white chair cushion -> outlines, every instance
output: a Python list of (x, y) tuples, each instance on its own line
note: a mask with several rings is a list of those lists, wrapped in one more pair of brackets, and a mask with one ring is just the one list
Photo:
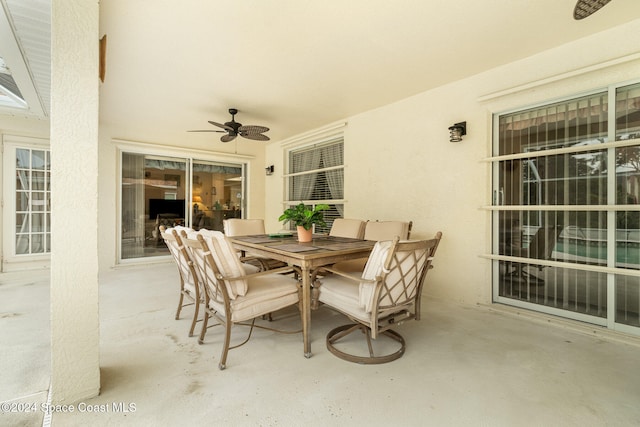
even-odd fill
[[(230, 302), (232, 314), (231, 319), (233, 322), (237, 322), (246, 320), (284, 308), (299, 301), (298, 287), (297, 282), (294, 278), (275, 273), (269, 275), (257, 276), (248, 280), (249, 283), (248, 290), (244, 296), (239, 296)], [(224, 306), (210, 299), (209, 307), (224, 315)]]
[(264, 219), (249, 219), (231, 218), (223, 220), (224, 234), (228, 236), (233, 236), (254, 235), (265, 234)]
[(354, 275), (358, 277), (361, 277), (367, 261), (367, 258), (358, 258), (349, 260), (341, 261), (332, 265), (332, 268), (339, 271), (350, 275)]
[(366, 223), (364, 238), (366, 240), (378, 241), (383, 240), (392, 240), (397, 236), (400, 240), (404, 240), (408, 239), (409, 229), (409, 223), (401, 221), (370, 221)]
[(323, 278), (321, 281), (319, 300), (324, 303), (344, 313), (365, 323), (369, 323), (370, 319), (370, 313), (367, 313), (360, 304), (359, 286), (359, 282), (346, 279), (337, 275), (330, 275)]
[(333, 222), (329, 235), (332, 236), (352, 238), (362, 239), (364, 234), (365, 225), (365, 221), (360, 220), (356, 219), (352, 219), (336, 218)]
[[(384, 267), (384, 263), (392, 246), (393, 242), (388, 240), (386, 241), (378, 241), (374, 247), (368, 259), (361, 278), (369, 280), (374, 280), (381, 274)], [(359, 288), (359, 305), (365, 309), (365, 312), (371, 313), (376, 284), (369, 282), (361, 282)]]
[[(328, 275), (321, 280), (319, 300), (347, 314), (364, 322), (369, 322), (372, 309), (376, 286), (375, 282), (353, 280), (337, 275)], [(391, 241), (381, 241), (376, 243), (368, 259), (361, 277), (362, 279), (373, 280), (381, 274), (386, 259), (393, 242)]]
[[(206, 242), (210, 249), (215, 262), (219, 269), (221, 274), (226, 277), (238, 277), (245, 276), (246, 272), (243, 265), (237, 256), (232, 244), (226, 240), (224, 234), (218, 231), (202, 229), (198, 232)], [(230, 299), (234, 299), (238, 296), (242, 296), (246, 294), (248, 289), (248, 283), (246, 279), (233, 280), (228, 281), (229, 285), (228, 290)], [(198, 237), (189, 237), (193, 239)]]

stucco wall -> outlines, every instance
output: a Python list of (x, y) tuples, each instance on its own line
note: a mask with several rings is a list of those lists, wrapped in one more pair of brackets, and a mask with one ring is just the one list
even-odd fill
[[(490, 164), (482, 160), (490, 156), (492, 114), (603, 88), (609, 84), (640, 79), (640, 19), (631, 23), (489, 71), (356, 116), (346, 118), (345, 139), (345, 217), (385, 220), (400, 219), (414, 221), (412, 236), (418, 238), (428, 237), (440, 229), (444, 235), (425, 293), (466, 303), (486, 303), (491, 301), (491, 264), (480, 255), (490, 253), (491, 231), (490, 212), (482, 207), (490, 204), (491, 185)], [(265, 216), (268, 229), (280, 228), (277, 219), (283, 205), (274, 202), (283, 200), (283, 185), (284, 155), (281, 143), (274, 141), (267, 146), (266, 164), (274, 164), (277, 174), (267, 178)], [(461, 143), (449, 143), (447, 128), (458, 121), (467, 121), (467, 134)], [(455, 66), (464, 66), (464, 57)], [(434, 64), (434, 66), (454, 66), (450, 64)]]
[(51, 397), (53, 403), (70, 403), (98, 394), (100, 387), (99, 360), (98, 263), (97, 219), (98, 205), (98, 176), (95, 172), (98, 164), (98, 109), (99, 99), (97, 78), (98, 62), (95, 52), (98, 29), (98, 4), (79, 0), (53, 0), (52, 5), (52, 74), (51, 159), (55, 169), (51, 192), (55, 200), (52, 205), (51, 223), (53, 248), (51, 258)]

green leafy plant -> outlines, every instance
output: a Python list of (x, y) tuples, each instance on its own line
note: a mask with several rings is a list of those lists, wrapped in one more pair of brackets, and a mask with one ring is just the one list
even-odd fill
[(297, 206), (286, 209), (279, 218), (279, 221), (290, 222), (294, 223), (297, 226), (301, 226), (308, 230), (312, 228), (313, 224), (316, 224), (322, 227), (326, 227), (326, 225), (322, 211), (330, 209), (330, 206), (326, 204), (317, 204), (313, 209), (306, 206), (300, 202)]

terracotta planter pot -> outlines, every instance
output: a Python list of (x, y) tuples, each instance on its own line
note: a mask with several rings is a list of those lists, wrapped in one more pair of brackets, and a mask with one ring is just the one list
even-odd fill
[(301, 242), (311, 242), (312, 240), (312, 229), (307, 230), (303, 227), (301, 226), (297, 226), (297, 231), (298, 241)]

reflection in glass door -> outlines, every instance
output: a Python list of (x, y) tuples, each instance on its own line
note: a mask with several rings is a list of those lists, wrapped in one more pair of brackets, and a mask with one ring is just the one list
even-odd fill
[(168, 251), (161, 237), (159, 230), (159, 226), (172, 227), (178, 225), (184, 225), (197, 229), (203, 228), (223, 231), (222, 221), (227, 217), (242, 217), (243, 191), (243, 165), (212, 162), (182, 158), (122, 152), (121, 208), (121, 260), (167, 255)]
[(242, 184), (242, 166), (200, 161), (193, 160), (192, 183), (192, 228), (198, 230), (202, 228), (223, 231), (223, 220), (229, 218), (241, 218), (243, 197)]
[(162, 225), (169, 226), (185, 224), (185, 207), (187, 203), (186, 177), (187, 161), (184, 159), (154, 156), (132, 153), (123, 153), (122, 157), (121, 216), (122, 225), (121, 258), (125, 259), (164, 255), (168, 253), (158, 229)]

